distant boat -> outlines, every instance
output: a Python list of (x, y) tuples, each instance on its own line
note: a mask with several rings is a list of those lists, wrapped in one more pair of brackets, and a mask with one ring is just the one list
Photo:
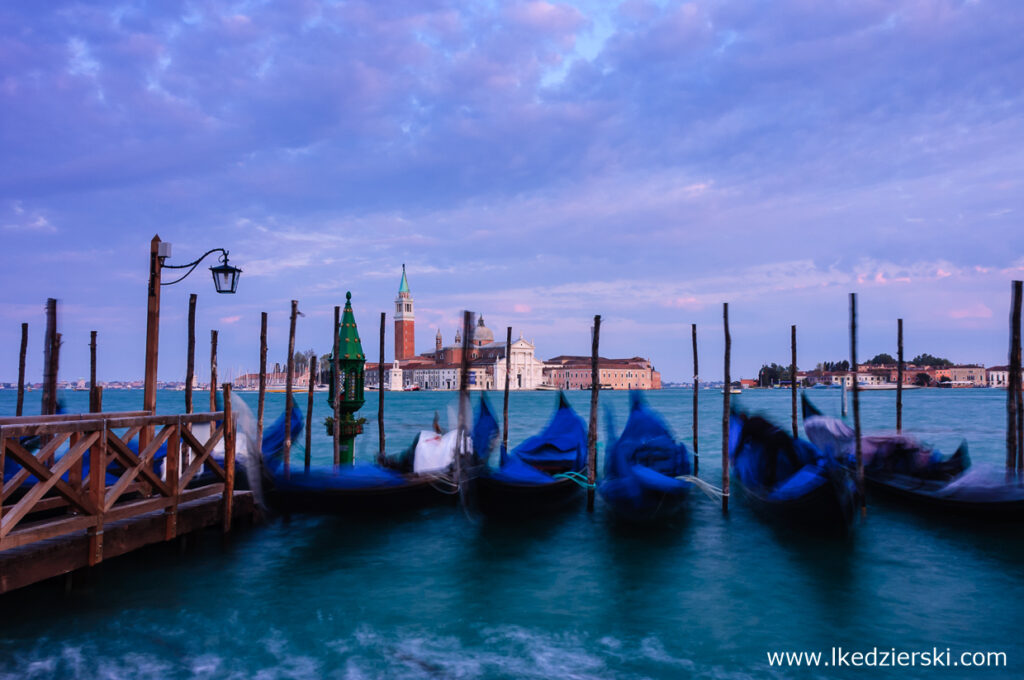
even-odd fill
[[(858, 391), (893, 391), (897, 390), (898, 386), (896, 383), (876, 383), (878, 384), (862, 383), (858, 382)], [(919, 389), (920, 385), (911, 385), (903, 384), (903, 390), (914, 389)]]
[[(733, 395), (737, 395), (742, 394), (742, 388), (738, 387), (731, 387), (728, 392)], [(725, 389), (723, 388), (720, 392), (721, 394), (725, 394)]]

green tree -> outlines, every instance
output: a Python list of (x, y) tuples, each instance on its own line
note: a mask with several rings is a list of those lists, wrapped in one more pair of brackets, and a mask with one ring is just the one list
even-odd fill
[(931, 377), (927, 373), (921, 372), (917, 373), (914, 379), (914, 384), (922, 387), (926, 387), (930, 385), (932, 381)]
[(790, 367), (774, 363), (762, 365), (759, 374), (759, 385), (765, 387), (783, 381), (790, 381)]
[(953, 362), (945, 358), (936, 357), (926, 353), (917, 355), (911, 362), (912, 364), (920, 366), (947, 367), (953, 365)]
[(882, 353), (865, 362), (868, 365), (892, 365), (897, 363), (895, 358), (887, 353)]

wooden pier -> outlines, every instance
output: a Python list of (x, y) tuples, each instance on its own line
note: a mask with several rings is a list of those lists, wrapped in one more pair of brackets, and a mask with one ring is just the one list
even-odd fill
[[(95, 413), (0, 418), (0, 469), (16, 472), (3, 486), (0, 498), (0, 594), (75, 570), (153, 544), (216, 525), (227, 533), (235, 520), (252, 520), (256, 508), (251, 491), (234, 491), (235, 435), (230, 405), (230, 385), (225, 385), (225, 411), (176, 415), (153, 415), (147, 412)], [(138, 455), (128, 443), (148, 428), (155, 435)], [(202, 442), (192, 433), (192, 425), (209, 424), (210, 435)], [(223, 466), (212, 457), (213, 449), (224, 440)], [(39, 449), (32, 453), (25, 445), (27, 438), (40, 437)], [(156, 455), (166, 442), (166, 457)]]

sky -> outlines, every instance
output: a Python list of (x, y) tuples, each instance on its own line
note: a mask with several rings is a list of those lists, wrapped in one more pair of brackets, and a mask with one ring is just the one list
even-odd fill
[(270, 362), (286, 358), (289, 300), (300, 300), (296, 348), (329, 352), (333, 310), (350, 290), (362, 340), (376, 360), (380, 311), (388, 311), (387, 360), (394, 350), (390, 317), (404, 262), (415, 302), (417, 350), (431, 351), (438, 327), (451, 344), (463, 308), (479, 312), (498, 338), (507, 326), (536, 345), (539, 358), (589, 353), (592, 316), (601, 314), (601, 355), (648, 357), (668, 382), (692, 377), (690, 323), (697, 323), (703, 380), (722, 376), (722, 302), (729, 302), (733, 376), (754, 377), (763, 362), (788, 363), (790, 324), (798, 325), (799, 367), (849, 357), (848, 293), (859, 293), (859, 358), (896, 350), (896, 318), (904, 318), (907, 358), (924, 351), (960, 362), (1006, 363), (1011, 279), (1024, 278), (1024, 6), (1016, 0), (867, 0), (491, 2), (416, 1), (166, 2), (5, 2), (0, 7), (0, 381), (15, 381), (21, 322), (29, 322), (28, 379), (41, 380), (45, 300), (58, 298), (62, 380), (88, 376), (88, 331), (97, 330), (100, 381), (142, 377), (149, 242), (155, 233), (173, 245), (168, 264), (183, 264), (218, 246), (243, 270), (236, 296), (217, 295), (205, 267), (162, 292), (160, 380), (184, 379), (187, 300), (197, 292), (198, 375), (206, 375), (209, 330), (219, 329), (220, 375), (258, 368), (260, 311), (270, 313)]

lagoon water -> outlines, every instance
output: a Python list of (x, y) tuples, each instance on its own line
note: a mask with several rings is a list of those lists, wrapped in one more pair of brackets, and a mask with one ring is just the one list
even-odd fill
[[(65, 594), (61, 583), (50, 582), (0, 599), (0, 678), (524, 678), (1021, 677), (1024, 673), (1024, 532), (1019, 524), (987, 525), (974, 521), (930, 517), (898, 505), (873, 502), (849, 538), (812, 537), (761, 521), (737, 493), (726, 518), (715, 503), (695, 492), (684, 517), (653, 532), (613, 523), (599, 499), (596, 512), (573, 511), (541, 523), (493, 524), (469, 518), (454, 508), (438, 508), (399, 518), (292, 517), (235, 533), (226, 543), (212, 535), (183, 551), (167, 545), (104, 564)], [(949, 453), (966, 437), (975, 465), (1000, 466), (1003, 459), (1005, 392), (992, 390), (917, 390), (904, 393), (904, 428)], [(771, 669), (766, 658), (769, 651), (823, 651), (840, 646), (847, 650), (943, 651), (1005, 651), (1008, 669)], [(388, 450), (403, 449), (439, 410), (444, 425), (454, 393), (385, 393)], [(716, 389), (700, 391), (700, 477), (720, 484), (721, 394)], [(541, 428), (555, 406), (555, 393), (512, 393), (509, 443), (514, 444)], [(668, 389), (646, 395), (689, 447), (691, 443), (691, 390)], [(790, 400), (785, 390), (749, 391), (732, 399), (788, 427)], [(862, 421), (866, 432), (893, 429), (895, 393), (862, 394)], [(370, 460), (376, 450), (376, 393), (367, 393), (367, 432), (357, 442), (357, 458)], [(328, 408), (317, 393), (313, 462), (329, 463), (331, 446), (321, 423)], [(142, 393), (106, 391), (106, 410), (138, 409)], [(811, 390), (810, 395), (825, 413), (839, 414), (839, 390)], [(619, 428), (626, 421), (627, 394), (602, 392), (602, 404), (612, 404)], [(183, 392), (161, 392), (158, 411), (181, 411)], [(283, 411), (284, 394), (268, 395), (268, 421)], [(576, 411), (587, 418), (589, 392), (569, 394)], [(66, 393), (68, 411), (84, 410), (87, 393)], [(14, 392), (0, 392), (0, 413), (13, 414)], [(38, 409), (38, 391), (27, 394), (29, 406)], [(490, 393), (491, 404), (500, 410), (501, 393)], [(255, 411), (256, 394), (242, 394)], [(302, 460), (301, 442), (292, 460)]]

